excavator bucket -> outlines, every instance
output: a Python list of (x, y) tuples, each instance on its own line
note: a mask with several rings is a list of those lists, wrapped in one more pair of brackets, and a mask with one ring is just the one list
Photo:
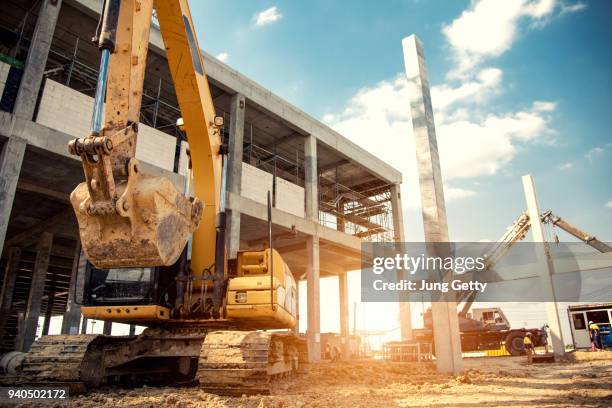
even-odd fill
[(106, 206), (94, 205), (86, 182), (79, 184), (70, 197), (77, 218), (82, 246), (88, 260), (98, 268), (140, 267), (170, 265), (177, 261), (192, 232), (197, 228), (202, 212), (202, 203), (197, 198), (192, 200), (180, 194), (172, 183), (166, 178), (139, 174), (134, 163), (128, 180), (116, 184), (117, 199), (115, 203), (109, 202)]

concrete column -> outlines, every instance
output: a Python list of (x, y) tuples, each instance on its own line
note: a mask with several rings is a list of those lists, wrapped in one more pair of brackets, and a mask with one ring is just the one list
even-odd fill
[(321, 357), (320, 332), (320, 277), (319, 242), (319, 238), (316, 236), (309, 236), (307, 240), (306, 250), (307, 254), (307, 266), (306, 270), (307, 280), (307, 337), (309, 357), (310, 361), (319, 361)]
[(83, 317), (81, 324), (81, 328), (80, 332), (81, 334), (85, 334), (87, 333), (88, 319), (88, 318)]
[(25, 140), (7, 135), (10, 137), (5, 141), (0, 154), (0, 252), (4, 246), (5, 239), (13, 204), (16, 189), (21, 168), (26, 148), (26, 144)]
[(45, 287), (45, 281), (48, 268), (53, 238), (53, 234), (47, 232), (43, 232), (39, 239), (30, 288), (25, 316), (24, 322), (23, 337), (19, 341), (19, 351), (28, 351), (35, 339), (43, 296)]
[(53, 308), (55, 300), (55, 293), (51, 290), (47, 298), (47, 306), (45, 314), (45, 318), (43, 326), (42, 333), (43, 336), (48, 335), (51, 321)]
[[(406, 73), (411, 92), (410, 103), (420, 188), (425, 242), (449, 242), (448, 231), (441, 171), (429, 85), (422, 44), (414, 34), (402, 40)], [(443, 373), (459, 373), (462, 369), (461, 346), (456, 303), (453, 296), (444, 296), (440, 301), (432, 302), (432, 311), (437, 370)], [(428, 245), (428, 256), (445, 256), (449, 254), (436, 254), (437, 248)]]
[(130, 336), (134, 336), (135, 334), (136, 329), (136, 325), (132, 324), (130, 324), (129, 329), (129, 334)]
[(103, 328), (103, 334), (106, 335), (111, 335), (112, 333), (112, 322), (110, 321), (104, 321)]
[(72, 268), (69, 290), (66, 308), (62, 321), (62, 325), (61, 334), (78, 334), (79, 330), (79, 326), (81, 319), (81, 314), (80, 305), (75, 302), (78, 297), (82, 298), (83, 288), (84, 290), (86, 259), (82, 250), (80, 243), (77, 242)]
[[(230, 134), (228, 146), (228, 158), (227, 191), (237, 195), (241, 195), (241, 181), (243, 150), (244, 128), (246, 105), (245, 96), (238, 93), (232, 96), (230, 107)], [(231, 209), (227, 215), (227, 251), (229, 259), (235, 259), (239, 250), (240, 238), (240, 212), (236, 209)]]
[[(403, 219), (403, 211), (401, 201), (401, 191), (399, 184), (393, 184), (390, 188), (391, 204), (393, 216), (394, 237), (394, 241), (399, 242), (405, 242), (405, 235)], [(411, 306), (408, 298), (404, 299), (400, 298), (399, 307), (400, 329), (402, 341), (408, 341), (412, 340)], [(398, 282), (405, 278), (403, 271), (398, 271), (397, 274)]]
[(522, 179), (527, 205), (529, 218), (534, 242), (538, 265), (540, 265), (541, 277), (541, 293), (543, 298), (551, 301), (546, 302), (547, 320), (550, 329), (553, 352), (556, 357), (563, 357), (565, 354), (565, 349), (553, 283), (554, 265), (550, 252), (548, 243), (544, 237), (544, 233), (540, 217), (540, 213), (534, 181), (531, 175), (524, 175)]
[(349, 321), (348, 287), (347, 277), (347, 273), (345, 272), (338, 275), (340, 316), (340, 332), (342, 344), (343, 345), (342, 354), (344, 359), (350, 358), (350, 352)]
[(300, 286), (300, 277), (298, 276), (293, 275), (294, 278), (296, 283), (295, 301), (296, 305), (296, 322), (295, 326), (292, 330), (293, 334), (299, 335), (300, 331), (300, 321), (301, 317), (299, 309), (300, 309), (299, 290)]
[(318, 191), (317, 144), (317, 140), (314, 135), (305, 136), (304, 146), (305, 158), (304, 157), (305, 180), (305, 212), (306, 218), (318, 222), (319, 218), (318, 201)]
[(0, 297), (0, 339), (2, 339), (4, 334), (4, 329), (7, 320), (10, 315), (16, 279), (19, 269), (21, 257), (21, 249), (17, 247), (11, 247), (8, 251), (8, 256)]
[(40, 9), (27, 58), (25, 67), (19, 90), (17, 96), (14, 109), (14, 114), (23, 119), (32, 120), (44, 72), (58, 17), (62, 2), (61, 0), (43, 0)]

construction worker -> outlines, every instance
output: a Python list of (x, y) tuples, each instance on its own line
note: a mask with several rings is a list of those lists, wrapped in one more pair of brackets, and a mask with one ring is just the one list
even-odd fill
[(592, 321), (589, 321), (589, 332), (592, 345), (592, 351), (603, 351), (603, 346), (599, 326)]
[(531, 332), (527, 332), (524, 337), (523, 340), (525, 351), (527, 358), (527, 363), (532, 365), (534, 349), (532, 338), (532, 334)]

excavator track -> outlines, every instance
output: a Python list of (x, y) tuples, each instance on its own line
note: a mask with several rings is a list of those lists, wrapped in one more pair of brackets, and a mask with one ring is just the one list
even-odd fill
[[(171, 367), (172, 363), (166, 358), (185, 358), (194, 360), (192, 379), (184, 376), (189, 370), (182, 372), (169, 370), (166, 374), (173, 384), (193, 382), (194, 377), (205, 391), (222, 395), (269, 394), (276, 381), (297, 370), (299, 361), (303, 361), (307, 356), (305, 341), (288, 332), (232, 331), (210, 331), (190, 330), (185, 333), (150, 329), (136, 337), (115, 337), (91, 334), (85, 335), (60, 335), (44, 336), (37, 340), (23, 359), (19, 375), (4, 379), (3, 384), (54, 387), (68, 387), (71, 393), (79, 393), (106, 384), (117, 383), (117, 379), (141, 375), (161, 367)], [(150, 358), (150, 368), (145, 369), (137, 364), (144, 359)]]
[(275, 381), (297, 370), (302, 341), (290, 333), (282, 333), (251, 331), (218, 331), (208, 333), (203, 343), (199, 360), (197, 376), (201, 387), (209, 392), (221, 395), (269, 394)]
[(83, 392), (86, 388), (100, 385), (96, 382), (94, 373), (98, 371), (96, 353), (92, 353), (92, 346), (104, 336), (92, 334), (85, 334), (81, 335), (61, 335), (43, 336), (34, 343), (24, 358), (20, 375), (16, 383), (40, 386), (57, 386), (68, 387), (71, 392)]

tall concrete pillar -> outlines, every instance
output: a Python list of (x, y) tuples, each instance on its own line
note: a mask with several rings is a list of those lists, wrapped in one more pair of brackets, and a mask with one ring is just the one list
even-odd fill
[(340, 332), (343, 349), (342, 350), (343, 358), (347, 359), (350, 358), (350, 352), (349, 321), (348, 287), (347, 273), (344, 272), (338, 275), (339, 292), (340, 326)]
[(33, 271), (24, 321), (23, 337), (18, 342), (20, 351), (28, 351), (35, 339), (45, 286), (45, 281), (47, 273), (52, 245), (53, 238), (53, 234), (44, 231), (40, 236), (36, 250), (37, 250)]
[(317, 166), (318, 162), (317, 155), (317, 140), (314, 135), (310, 135), (304, 138), (304, 147), (305, 155), (304, 159), (305, 179), (305, 212), (306, 218), (318, 222), (319, 218), (318, 201), (318, 170)]
[(26, 141), (22, 139), (8, 135), (10, 137), (5, 141), (0, 154), (0, 252), (4, 246), (5, 239), (13, 204), (16, 189), (23, 160), (26, 148)]
[(540, 213), (534, 181), (531, 175), (526, 175), (522, 177), (523, 186), (527, 204), (529, 218), (534, 241), (538, 265), (541, 272), (541, 293), (543, 298), (550, 301), (546, 302), (547, 320), (551, 335), (551, 339), (554, 355), (557, 357), (563, 357), (565, 353), (565, 349), (553, 283), (554, 265), (550, 252), (548, 243), (544, 237), (544, 233), (540, 217)]
[[(241, 183), (243, 148), (244, 130), (246, 103), (244, 95), (238, 93), (232, 96), (230, 108), (230, 134), (228, 146), (229, 153), (228, 158), (227, 191), (240, 196), (241, 190)], [(240, 212), (236, 209), (232, 209), (228, 212), (227, 221), (227, 251), (229, 259), (235, 259), (239, 250), (240, 238)]]
[(32, 120), (44, 72), (58, 17), (62, 2), (61, 0), (43, 0), (41, 6), (29, 50), (23, 75), (17, 96), (14, 109), (14, 113), (17, 117), (28, 120)]
[(106, 335), (111, 335), (112, 333), (112, 322), (110, 321), (104, 321), (103, 326), (103, 334)]
[(21, 249), (17, 247), (11, 247), (8, 251), (7, 263), (6, 267), (0, 295), (0, 339), (2, 339), (4, 334), (4, 329), (7, 320), (10, 314), (14, 292), (16, 279), (19, 269), (21, 257)]
[(66, 308), (62, 321), (62, 325), (61, 334), (79, 334), (79, 326), (81, 319), (81, 314), (80, 305), (76, 303), (76, 298), (81, 297), (84, 290), (86, 259), (82, 250), (80, 243), (77, 244), (73, 261), (71, 276)]
[(318, 236), (308, 236), (306, 248), (307, 256), (307, 266), (306, 270), (307, 284), (307, 340), (309, 357), (310, 361), (319, 361), (321, 357), (320, 332), (320, 279), (319, 240)]
[[(405, 242), (405, 235), (403, 219), (403, 211), (401, 201), (401, 193), (399, 184), (394, 184), (390, 187), (391, 203), (393, 217), (394, 237), (394, 241), (399, 242)], [(409, 299), (400, 299), (399, 307), (400, 327), (402, 341), (407, 341), (412, 340), (412, 333), (411, 310)], [(397, 274), (398, 282), (405, 278), (403, 271), (398, 271)]]
[[(422, 43), (413, 35), (402, 40), (406, 73), (411, 93), (410, 103), (420, 188), (425, 241), (430, 243), (437, 242), (448, 242), (449, 239), (441, 171), (429, 85)], [(432, 311), (437, 370), (443, 373), (459, 373), (462, 369), (461, 346), (456, 303), (454, 297), (447, 294), (440, 301), (432, 302)], [(436, 254), (437, 246), (428, 246), (428, 256), (445, 256), (448, 254)]]

